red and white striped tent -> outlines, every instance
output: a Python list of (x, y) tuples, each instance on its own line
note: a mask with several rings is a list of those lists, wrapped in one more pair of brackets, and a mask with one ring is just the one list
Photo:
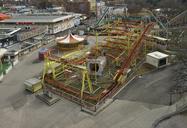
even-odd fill
[(56, 38), (57, 46), (60, 47), (58, 48), (63, 50), (66, 49), (73, 49), (77, 47), (85, 41), (85, 38), (81, 37), (77, 35), (72, 35), (70, 32), (69, 34), (63, 37), (58, 37)]

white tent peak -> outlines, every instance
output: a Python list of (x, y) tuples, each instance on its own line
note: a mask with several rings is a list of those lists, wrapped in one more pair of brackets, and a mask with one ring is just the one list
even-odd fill
[(77, 43), (81, 42), (85, 40), (84, 38), (77, 35), (72, 35), (74, 34), (70, 33), (68, 35), (61, 37), (57, 37), (56, 40), (58, 43), (62, 43), (66, 44), (73, 43)]

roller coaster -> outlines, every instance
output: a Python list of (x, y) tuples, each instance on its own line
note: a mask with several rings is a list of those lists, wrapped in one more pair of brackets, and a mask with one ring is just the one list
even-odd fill
[(94, 112), (110, 97), (114, 95), (120, 88), (124, 86), (126, 82), (130, 79), (131, 70), (136, 67), (136, 63), (137, 63), (142, 59), (141, 57), (145, 55), (142, 51), (144, 48), (145, 39), (145, 35), (150, 33), (154, 25), (153, 23), (145, 24), (141, 22), (134, 22), (119, 20), (121, 21), (115, 21), (109, 25), (107, 32), (108, 36), (103, 42), (99, 42), (96, 38), (96, 45), (90, 48), (66, 54), (62, 56), (57, 55), (51, 51), (45, 58), (44, 70), (43, 77), (43, 81), (46, 90), (66, 98), (81, 105), (82, 107)]

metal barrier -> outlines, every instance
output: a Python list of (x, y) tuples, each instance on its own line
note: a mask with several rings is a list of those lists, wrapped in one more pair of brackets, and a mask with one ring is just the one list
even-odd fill
[(37, 43), (36, 43), (24, 48), (25, 49), (20, 49), (22, 50), (18, 51), (18, 55), (19, 57), (27, 54), (41, 47), (42, 46), (42, 42), (40, 41)]
[(108, 98), (112, 97), (122, 86), (118, 85), (113, 85), (113, 88), (101, 99), (96, 103), (95, 104), (87, 101), (86, 100), (82, 100), (78, 95), (77, 97), (75, 96), (65, 92), (57, 88), (53, 87), (50, 85), (46, 85), (46, 89), (51, 92), (57, 95), (64, 97), (64, 98), (69, 100), (80, 105), (81, 107), (81, 111), (83, 108), (88, 110), (92, 112), (97, 112), (97, 111), (101, 106), (102, 108), (102, 106)]

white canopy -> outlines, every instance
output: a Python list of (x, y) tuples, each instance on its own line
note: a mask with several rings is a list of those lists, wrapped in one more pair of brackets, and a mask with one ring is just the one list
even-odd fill
[(72, 35), (71, 33), (63, 37), (57, 37), (56, 40), (58, 43), (62, 43), (66, 44), (71, 43), (76, 43), (84, 41), (84, 38), (77, 35)]

